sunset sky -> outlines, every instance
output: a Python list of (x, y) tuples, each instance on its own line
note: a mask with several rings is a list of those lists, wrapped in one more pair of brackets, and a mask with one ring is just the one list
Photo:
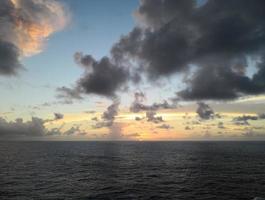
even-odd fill
[(61, 140), (135, 140), (139, 141), (152, 140), (265, 140), (265, 132), (265, 1), (261, 0), (207, 0), (85, 0), (0, 0), (0, 91), (1, 95), (0, 112), (0, 139)]

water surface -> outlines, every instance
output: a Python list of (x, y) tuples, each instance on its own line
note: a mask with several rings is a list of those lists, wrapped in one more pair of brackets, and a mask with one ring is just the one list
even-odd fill
[(89, 199), (93, 200), (100, 199), (127, 199), (157, 199), (204, 200), (208, 199), (227, 200), (250, 200), (257, 196), (265, 197), (265, 142), (0, 142), (0, 199)]

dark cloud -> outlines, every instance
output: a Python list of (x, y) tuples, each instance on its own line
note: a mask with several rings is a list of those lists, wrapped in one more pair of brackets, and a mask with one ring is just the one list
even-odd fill
[(197, 111), (196, 111), (200, 118), (204, 120), (206, 120), (214, 118), (214, 112), (212, 108), (208, 105), (206, 103), (200, 102), (199, 101), (198, 106)]
[(265, 119), (265, 113), (261, 113), (263, 114), (259, 114), (259, 118), (261, 119)]
[(136, 116), (135, 119), (136, 121), (140, 121), (144, 119), (145, 118), (143, 118)]
[(250, 125), (248, 121), (250, 120), (254, 120), (255, 121), (259, 119), (259, 118), (258, 116), (244, 115), (242, 116), (236, 117), (231, 121), (235, 122), (233, 123), (239, 126), (248, 126)]
[[(77, 82), (73, 90), (77, 90), (78, 94), (94, 94), (109, 97), (115, 96), (117, 91), (122, 91), (127, 85), (128, 81), (139, 84), (143, 76), (147, 76), (152, 82), (164, 77), (169, 77), (177, 73), (185, 76), (185, 88), (177, 92), (177, 98), (185, 100), (204, 100), (208, 99), (217, 100), (231, 100), (246, 95), (253, 95), (265, 93), (265, 25), (264, 21), (265, 15), (265, 4), (263, 0), (239, 0), (208, 0), (198, 5), (196, 0), (141, 0), (139, 6), (134, 14), (139, 23), (127, 34), (122, 36), (113, 46), (109, 57), (104, 57), (98, 61), (92, 56), (77, 52), (74, 57), (75, 61), (85, 68), (85, 72)], [(146, 111), (154, 108), (145, 105), (141, 102), (135, 101), (131, 108), (132, 112)], [(256, 61), (257, 72), (251, 77), (247, 74), (250, 59)], [(159, 107), (168, 106), (166, 104), (153, 106)]]
[(107, 107), (107, 110), (102, 114), (101, 121), (99, 121), (93, 126), (94, 128), (111, 127), (113, 125), (116, 115), (118, 115), (118, 111), (120, 103), (120, 101), (116, 99), (115, 99), (111, 105)]
[(59, 120), (64, 118), (64, 115), (60, 113), (54, 113), (54, 120)]
[(159, 126), (156, 127), (162, 129), (168, 129), (166, 130), (171, 129), (173, 128), (173, 127), (167, 124), (163, 124)]
[(223, 122), (219, 122), (217, 126), (218, 126), (219, 129), (225, 129), (224, 123)]
[[(128, 35), (124, 36), (113, 46), (112, 53), (116, 60), (124, 61), (131, 59), (138, 61), (141, 70), (147, 73), (153, 80), (158, 77), (165, 76), (170, 76), (176, 72), (182, 72), (189, 73), (189, 78), (187, 82), (187, 88), (177, 94), (183, 99), (192, 100), (215, 99), (213, 100), (226, 99), (233, 99), (248, 94), (260, 94), (265, 92), (265, 64), (264, 60), (265, 40), (265, 32), (264, 15), (265, 3), (261, 0), (256, 0), (249, 2), (249, 0), (227, 0), (223, 1), (215, 0), (208, 1), (200, 6), (196, 6), (196, 1), (188, 0), (170, 1), (172, 0), (142, 0), (135, 14), (141, 26), (134, 28)], [(254, 59), (261, 56), (261, 62), (257, 65), (258, 71), (252, 78), (245, 73), (248, 66), (247, 58)], [(190, 73), (189, 69), (191, 64), (197, 67), (194, 73)]]
[(129, 71), (125, 68), (114, 62), (108, 57), (104, 57), (97, 62), (91, 55), (84, 55), (79, 52), (74, 55), (75, 60), (79, 64), (86, 68), (85, 69), (84, 73), (80, 79), (76, 83), (75, 87), (73, 88), (62, 87), (57, 89), (59, 92), (63, 92), (64, 95), (61, 95), (61, 97), (67, 97), (67, 96), (75, 98), (80, 98), (82, 94), (94, 94), (103, 96), (111, 98), (116, 97), (116, 92), (119, 90), (124, 90), (125, 86), (128, 81), (130, 77)]
[(97, 62), (96, 61), (91, 55), (85, 55), (81, 52), (76, 52), (74, 55), (74, 59), (77, 64), (86, 68), (89, 70), (89, 66), (90, 67)]
[(0, 75), (15, 75), (18, 71), (18, 70), (22, 69), (22, 66), (19, 61), (19, 49), (14, 45), (12, 43), (1, 41), (1, 37), (0, 40)]
[(156, 116), (157, 113), (155, 111), (151, 110), (150, 110), (146, 112), (146, 117), (148, 122), (159, 123), (164, 122), (163, 118), (161, 117), (163, 116)]
[(25, 122), (21, 118), (17, 118), (13, 123), (12, 121), (10, 122), (6, 121), (4, 118), (0, 118), (0, 134), (1, 138), (8, 138), (27, 137), (40, 137), (45, 135), (47, 130), (45, 129), (44, 124), (45, 123), (44, 120), (40, 119), (41, 118), (32, 117), (31, 121)]
[(132, 137), (133, 138), (141, 136), (139, 133), (130, 133), (132, 134), (128, 134), (125, 136), (131, 138)]
[(130, 111), (135, 113), (143, 111), (157, 110), (162, 109), (173, 109), (177, 108), (177, 106), (176, 102), (170, 103), (169, 104), (167, 100), (165, 100), (161, 103), (154, 103), (151, 105), (146, 105), (143, 103), (146, 98), (143, 92), (137, 92), (134, 94), (135, 98), (133, 102), (130, 107)]
[(241, 121), (254, 120), (258, 120), (258, 116), (244, 115), (242, 116), (240, 116), (233, 119), (233, 120), (237, 121)]
[(91, 118), (92, 121), (98, 121), (98, 118), (96, 117)]

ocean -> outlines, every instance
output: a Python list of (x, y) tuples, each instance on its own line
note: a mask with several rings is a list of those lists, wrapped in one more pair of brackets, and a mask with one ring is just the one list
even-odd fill
[(55, 199), (89, 199), (94, 200), (101, 199), (111, 200), (122, 199), (126, 200), (135, 199), (195, 200), (252, 200), (256, 197), (265, 197), (265, 142), (46, 142), (1, 142), (0, 143), (0, 200)]

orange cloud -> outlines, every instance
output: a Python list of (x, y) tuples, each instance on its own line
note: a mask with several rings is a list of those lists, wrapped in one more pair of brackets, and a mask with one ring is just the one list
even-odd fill
[(39, 0), (30, 0), (33, 6), (29, 7), (27, 1), (21, 0), (9, 0), (13, 3), (14, 9), (12, 14), (15, 21), (14, 26), (15, 37), (12, 42), (19, 48), (23, 56), (30, 56), (38, 53), (42, 51), (44, 43), (51, 34), (64, 28), (69, 21), (69, 17), (65, 11), (65, 9), (63, 5), (56, 1), (50, 0), (51, 1)]

